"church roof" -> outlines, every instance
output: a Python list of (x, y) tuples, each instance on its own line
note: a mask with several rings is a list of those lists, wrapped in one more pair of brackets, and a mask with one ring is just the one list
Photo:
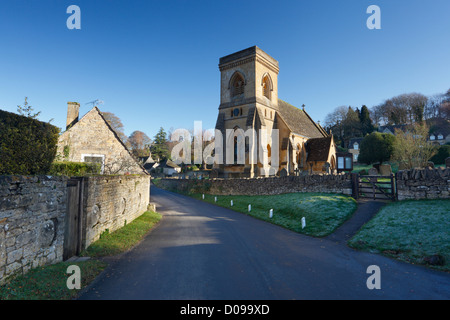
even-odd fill
[(309, 138), (319, 138), (328, 136), (328, 134), (324, 131), (322, 127), (315, 123), (307, 113), (303, 110), (299, 109), (284, 101), (279, 99), (278, 101), (279, 113), (281, 117), (292, 132)]
[(307, 142), (306, 146), (306, 150), (308, 154), (307, 159), (307, 161), (327, 161), (331, 145), (332, 137), (333, 136), (328, 136), (330, 137), (315, 138), (309, 139)]

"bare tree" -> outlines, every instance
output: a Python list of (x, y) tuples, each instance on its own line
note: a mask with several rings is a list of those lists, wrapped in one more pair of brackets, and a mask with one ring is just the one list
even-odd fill
[(110, 126), (124, 143), (127, 141), (127, 137), (124, 133), (124, 127), (120, 118), (115, 115), (114, 113), (108, 112), (101, 112), (102, 115)]
[(137, 156), (148, 156), (149, 154), (149, 149), (152, 141), (144, 132), (140, 131), (135, 131), (129, 136), (127, 141), (133, 154)]
[(407, 168), (426, 167), (428, 160), (433, 156), (436, 151), (433, 145), (427, 142), (429, 128), (424, 124), (413, 124), (410, 130), (404, 131), (396, 129), (396, 137), (394, 144), (393, 159), (404, 164)]

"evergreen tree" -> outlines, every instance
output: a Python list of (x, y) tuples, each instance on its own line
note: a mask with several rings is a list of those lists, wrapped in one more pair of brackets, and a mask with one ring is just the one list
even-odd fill
[(395, 136), (390, 134), (386, 134), (378, 132), (372, 132), (363, 139), (361, 143), (360, 153), (358, 158), (358, 162), (369, 164), (377, 163), (377, 162), (381, 164), (385, 161), (391, 160), (390, 159), (394, 149)]
[(157, 134), (155, 135), (153, 144), (151, 147), (151, 154), (153, 159), (157, 161), (162, 161), (168, 159), (170, 159), (170, 152), (168, 146), (167, 135), (163, 128), (161, 126)]
[(361, 131), (363, 136), (365, 136), (368, 134), (369, 134), (374, 131), (374, 127), (373, 127), (371, 118), (370, 117), (370, 113), (368, 108), (366, 107), (368, 106), (363, 105), (361, 109), (360, 115)]

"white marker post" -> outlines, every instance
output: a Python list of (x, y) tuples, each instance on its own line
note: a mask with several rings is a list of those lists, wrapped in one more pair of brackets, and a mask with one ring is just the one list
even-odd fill
[(230, 203), (231, 205), (232, 207), (233, 205), (233, 201), (232, 199)]
[(251, 212), (251, 204), (249, 204), (248, 207), (248, 212)]
[(306, 222), (305, 217), (302, 217), (301, 221), (302, 225), (302, 228), (303, 230), (306, 226)]
[(204, 193), (203, 195), (202, 193), (202, 199), (206, 198), (205, 197)]
[(217, 196), (215, 196), (214, 199), (215, 202), (217, 202)]
[(272, 218), (273, 216), (273, 209), (270, 209), (269, 213), (269, 217)]

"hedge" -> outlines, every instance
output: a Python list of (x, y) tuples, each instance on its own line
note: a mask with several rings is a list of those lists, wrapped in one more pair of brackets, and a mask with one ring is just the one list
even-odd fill
[(78, 176), (85, 176), (91, 174), (101, 174), (101, 164), (97, 163), (79, 162), (73, 162), (65, 161), (63, 162), (56, 162), (52, 163), (51, 168), (49, 174), (52, 175)]
[(58, 137), (60, 129), (48, 123), (31, 118), (0, 110), (0, 175), (10, 175), (14, 174), (21, 175), (47, 174), (54, 159), (56, 154)]

